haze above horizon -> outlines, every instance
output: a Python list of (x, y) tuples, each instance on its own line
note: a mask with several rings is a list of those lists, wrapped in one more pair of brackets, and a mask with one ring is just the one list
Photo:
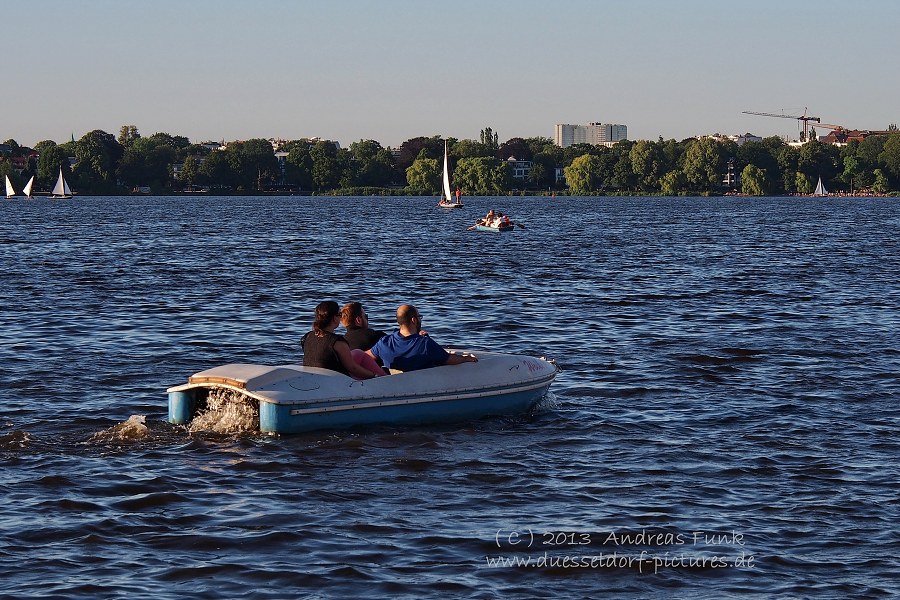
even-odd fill
[(711, 133), (798, 136), (797, 120), (745, 115), (742, 110), (812, 116), (852, 129), (884, 129), (900, 120), (896, 106), (900, 85), (891, 65), (900, 52), (895, 26), (900, 20), (900, 3), (892, 0), (824, 1), (761, 0), (741, 5), (706, 0), (660, 1), (563, 0), (559, 2), (464, 0), (447, 3), (406, 0), (312, 0), (290, 3), (219, 0), (120, 2), (113, 0), (31, 0), (6, 7), (7, 87), (0, 99), (5, 125), (0, 136), (29, 147), (47, 138), (61, 143), (97, 128), (116, 135), (122, 125), (135, 125), (143, 136), (159, 132), (187, 136), (191, 141), (320, 137), (337, 140), (344, 146), (364, 138), (395, 147), (411, 137), (436, 135), (477, 140), (483, 127), (491, 127), (503, 142), (511, 137), (553, 136), (554, 124), (601, 122), (627, 125), (629, 139), (678, 139)]

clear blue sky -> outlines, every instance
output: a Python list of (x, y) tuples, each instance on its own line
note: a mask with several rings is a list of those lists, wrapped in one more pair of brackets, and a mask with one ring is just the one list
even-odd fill
[(490, 125), (503, 141), (512, 137), (553, 136), (555, 123), (625, 123), (630, 139), (682, 138), (710, 132), (797, 136), (797, 121), (744, 115), (744, 110), (820, 116), (824, 122), (865, 129), (881, 129), (900, 121), (900, 79), (895, 61), (900, 57), (900, 0), (754, 0), (743, 2), (704, 0), (251, 0), (3, 0), (4, 84), (0, 99), (0, 141), (11, 138), (26, 146), (48, 138), (61, 143), (97, 128), (117, 135), (121, 125), (135, 124), (143, 136), (162, 131), (196, 141), (264, 137), (296, 138), (318, 136), (338, 140), (343, 145), (369, 138), (391, 147), (418, 135), (478, 139), (481, 129)]

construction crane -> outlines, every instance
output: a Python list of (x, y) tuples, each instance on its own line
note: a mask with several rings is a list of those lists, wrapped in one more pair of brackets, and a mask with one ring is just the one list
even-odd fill
[(801, 141), (805, 142), (808, 138), (809, 122), (813, 121), (817, 123), (821, 123), (821, 119), (818, 117), (808, 116), (806, 113), (806, 109), (804, 109), (804, 114), (800, 116), (750, 111), (741, 111), (746, 114), (771, 117), (795, 119), (803, 122), (803, 130), (801, 138)]

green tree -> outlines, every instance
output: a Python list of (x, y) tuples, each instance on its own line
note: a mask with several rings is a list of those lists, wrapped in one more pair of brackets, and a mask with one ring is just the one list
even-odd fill
[(454, 184), (468, 195), (486, 195), (499, 194), (508, 191), (510, 184), (510, 175), (509, 168), (505, 161), (490, 157), (461, 158), (454, 173)]
[(422, 137), (412, 138), (402, 143), (398, 151), (398, 155), (395, 164), (396, 169), (400, 172), (405, 172), (413, 163), (417, 158), (432, 158), (437, 159), (443, 156), (444, 148), (444, 140), (439, 136), (434, 136), (430, 137)]
[(260, 191), (264, 189), (266, 185), (277, 182), (280, 178), (280, 169), (271, 144), (268, 140), (256, 138), (240, 142), (234, 142), (229, 144), (225, 152), (229, 164), (236, 180), (237, 190), (253, 190)]
[(724, 168), (724, 158), (719, 143), (713, 138), (703, 138), (691, 141), (685, 151), (683, 168), (687, 181), (698, 190), (707, 192), (720, 185)]
[(195, 184), (198, 180), (202, 158), (197, 156), (187, 156), (183, 162), (180, 175), (180, 180), (190, 186)]
[(814, 190), (816, 185), (807, 174), (801, 171), (797, 171), (795, 174), (795, 180), (794, 189), (796, 189), (797, 193), (804, 194), (811, 194)]
[(777, 153), (776, 157), (778, 165), (778, 172), (781, 173), (781, 188), (786, 193), (792, 193), (798, 191), (797, 186), (797, 174), (799, 158), (799, 151), (794, 147), (784, 145)]
[(872, 189), (874, 193), (882, 194), (886, 193), (890, 190), (888, 180), (884, 173), (881, 169), (875, 169), (874, 174), (874, 182), (872, 186)]
[(344, 156), (340, 154), (335, 144), (329, 141), (318, 141), (309, 152), (313, 163), (312, 172), (313, 183), (316, 189), (322, 191), (338, 188), (347, 166)]
[(116, 191), (116, 171), (124, 150), (112, 135), (101, 130), (94, 130), (83, 135), (75, 145), (75, 153), (76, 163), (73, 174), (77, 180), (77, 189), (83, 193), (112, 193)]
[(481, 144), (490, 151), (491, 155), (495, 155), (499, 148), (498, 134), (493, 131), (491, 127), (487, 127), (481, 130), (480, 139)]
[(132, 143), (141, 137), (136, 126), (134, 125), (122, 125), (117, 140), (120, 145), (126, 148)]
[(808, 180), (813, 182), (813, 189), (820, 176), (827, 187), (831, 187), (832, 180), (838, 172), (840, 149), (835, 146), (812, 140), (802, 145), (799, 150), (799, 157), (797, 170), (805, 174)]
[(15, 188), (20, 188), (19, 183), (15, 171), (12, 167), (12, 163), (8, 160), (0, 161), (0, 179), (3, 179), (5, 177), (9, 177)]
[(524, 139), (529, 149), (532, 156), (540, 154), (554, 155), (555, 158), (554, 151), (561, 151), (562, 149), (555, 145), (554, 141), (547, 137), (532, 137)]
[(63, 149), (63, 147), (58, 145), (53, 140), (45, 140), (35, 144), (35, 151), (39, 153), (39, 157), (37, 163), (37, 176), (35, 189), (43, 188), (48, 189), (54, 184), (58, 176), (61, 166), (68, 181), (72, 178), (67, 155)]
[(220, 150), (213, 150), (204, 158), (198, 170), (197, 174), (196, 183), (203, 185), (208, 185), (214, 187), (220, 187), (228, 189), (234, 189), (238, 180), (226, 155), (226, 151)]
[[(599, 180), (601, 188), (607, 185), (623, 190), (635, 190), (639, 185), (631, 161), (630, 150), (635, 142), (629, 141), (622, 141), (617, 143), (610, 149), (602, 147), (595, 148), (595, 155), (601, 159), (602, 166), (600, 171)], [(606, 150), (610, 151), (607, 157)]]
[(843, 171), (841, 174), (842, 181), (849, 186), (851, 191), (853, 191), (855, 182), (861, 172), (861, 164), (858, 158), (851, 154), (843, 156)]
[(777, 156), (784, 143), (781, 139), (776, 136), (757, 142), (747, 142), (735, 148), (735, 168), (742, 173), (744, 168), (748, 165), (753, 165), (766, 173), (768, 185), (766, 194), (778, 193), (783, 187), (783, 181), (781, 177)]
[(387, 186), (394, 182), (395, 176), (392, 157), (390, 151), (382, 147), (380, 143), (373, 140), (361, 140), (352, 144), (349, 149), (353, 171), (354, 184), (360, 186)]
[(587, 154), (575, 158), (569, 166), (564, 168), (565, 179), (571, 193), (577, 195), (589, 195), (599, 190), (598, 183), (600, 179), (600, 174), (601, 160), (596, 156)]
[(900, 179), (900, 133), (893, 133), (887, 136), (882, 149), (878, 157), (885, 170), (895, 178)]
[(147, 138), (138, 138), (131, 141), (118, 165), (117, 172), (118, 178), (128, 187), (148, 185), (154, 190), (160, 191), (169, 187), (171, 182), (172, 168), (175, 157), (175, 149), (163, 139), (152, 136)]
[(661, 150), (657, 144), (651, 141), (641, 140), (633, 144), (629, 153), (629, 159), (638, 184), (643, 191), (651, 191), (657, 189), (663, 172), (663, 158)]
[(534, 154), (525, 139), (521, 138), (512, 138), (499, 146), (496, 157), (503, 160), (514, 157), (518, 160), (531, 161)]
[[(465, 158), (475, 158), (482, 157), (487, 158), (496, 156), (490, 148), (479, 142), (474, 140), (463, 139), (457, 141), (450, 146), (450, 154), (458, 159)], [(438, 156), (442, 156), (442, 149), (441, 152)]]
[(310, 153), (312, 142), (307, 139), (290, 141), (283, 146), (282, 150), (287, 152), (288, 154), (285, 160), (285, 183), (298, 186), (301, 189), (311, 190), (314, 186), (312, 175), (313, 162)]
[(769, 184), (766, 171), (753, 164), (747, 164), (741, 172), (741, 187), (742, 193), (753, 196), (764, 196), (769, 194)]
[(534, 187), (542, 189), (546, 188), (555, 187), (556, 167), (557, 163), (553, 153), (542, 151), (533, 156), (532, 163), (532, 168), (529, 174), (529, 181)]
[(685, 189), (686, 185), (686, 179), (683, 172), (679, 169), (674, 169), (667, 172), (660, 180), (660, 186), (662, 193), (668, 196), (673, 196), (677, 195)]
[(430, 194), (439, 191), (441, 185), (442, 169), (437, 159), (427, 158), (421, 158), (414, 161), (412, 165), (406, 170), (406, 178), (409, 188), (415, 192), (421, 194)]

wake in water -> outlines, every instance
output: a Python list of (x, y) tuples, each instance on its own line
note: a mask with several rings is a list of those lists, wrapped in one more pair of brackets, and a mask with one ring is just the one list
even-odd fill
[(147, 418), (143, 415), (131, 415), (129, 419), (106, 430), (97, 433), (92, 436), (89, 441), (94, 442), (111, 442), (134, 441), (143, 439), (149, 435), (150, 431), (145, 422)]
[(12, 432), (0, 435), (0, 450), (17, 450), (25, 448), (32, 439), (28, 433), (23, 431), (12, 431)]
[(194, 418), (189, 425), (189, 432), (211, 431), (216, 433), (232, 434), (257, 431), (259, 422), (259, 412), (258, 401), (236, 391), (218, 388), (211, 389), (207, 398), (207, 410)]

